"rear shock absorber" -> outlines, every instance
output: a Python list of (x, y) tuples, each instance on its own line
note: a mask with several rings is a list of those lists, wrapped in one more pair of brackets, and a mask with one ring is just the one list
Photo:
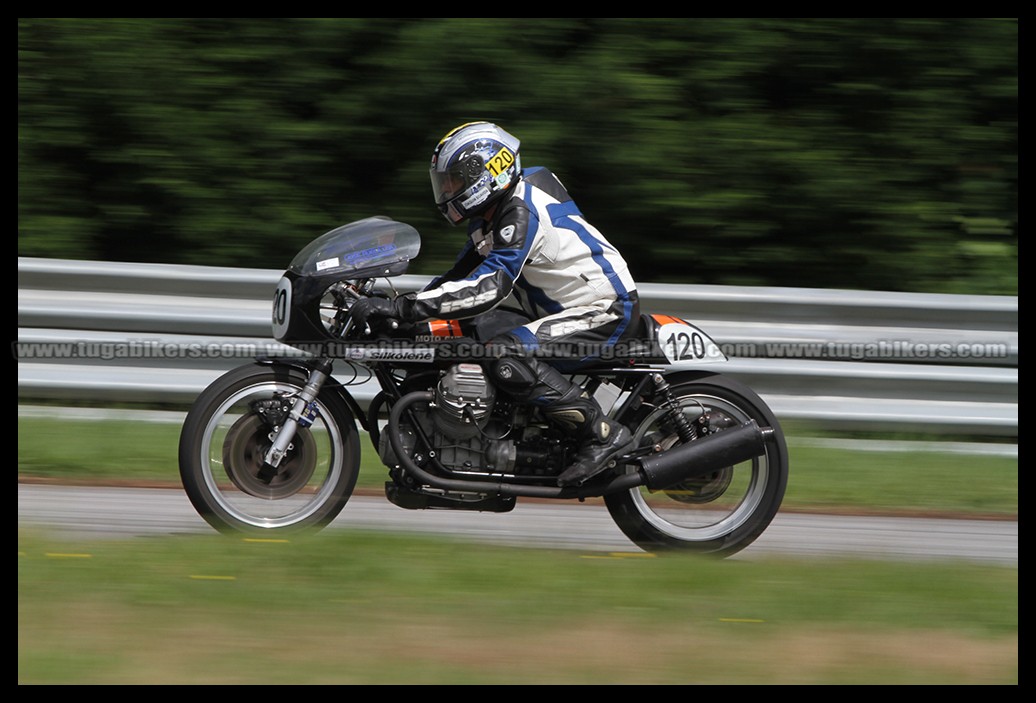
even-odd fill
[[(672, 422), (676, 429), (682, 443), (688, 443), (697, 438), (698, 434), (697, 430), (687, 419), (672, 394), (670, 385), (661, 374), (654, 374), (653, 379), (657, 392), (661, 399), (660, 406), (666, 410), (668, 419)], [(701, 419), (707, 422), (704, 410)]]

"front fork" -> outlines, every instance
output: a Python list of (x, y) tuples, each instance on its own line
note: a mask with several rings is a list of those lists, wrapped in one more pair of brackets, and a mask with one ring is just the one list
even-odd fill
[[(273, 441), (264, 458), (264, 463), (258, 475), (268, 482), (273, 478), (281, 461), (289, 449), (299, 427), (308, 427), (314, 418), (312, 406), (321, 388), (332, 372), (332, 359), (325, 357), (311, 363), (309, 376), (306, 384), (295, 400), (286, 420), (273, 437)], [(375, 285), (375, 279), (361, 279), (355, 287), (345, 286), (337, 290), (336, 298), (341, 305), (341, 313), (347, 312), (348, 302), (371, 294)], [(346, 317), (337, 333), (340, 338), (346, 338), (353, 329), (353, 318)]]
[(268, 481), (275, 475), (278, 466), (289, 449), (299, 427), (308, 427), (313, 418), (311, 407), (332, 370), (332, 363), (330, 359), (324, 358), (311, 364), (309, 376), (305, 385), (296, 398), (286, 420), (276, 432), (271, 446), (266, 453), (263, 466), (259, 473), (260, 477)]

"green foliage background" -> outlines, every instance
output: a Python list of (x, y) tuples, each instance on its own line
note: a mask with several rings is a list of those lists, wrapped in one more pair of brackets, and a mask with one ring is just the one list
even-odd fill
[(586, 214), (626, 255), (639, 281), (840, 288), (1017, 295), (1018, 29), (1017, 19), (933, 18), (854, 19), (664, 18), (286, 18), (20, 18), (18, 25), (18, 255), (283, 269), (303, 243), (341, 223), (380, 213), (410, 223), (425, 235), (425, 247), (413, 273), (433, 274), (451, 262), (464, 231), (449, 227), (432, 205), (426, 169), (431, 150), (448, 128), (473, 119), (495, 120), (522, 140), (524, 165), (546, 165), (560, 175)]

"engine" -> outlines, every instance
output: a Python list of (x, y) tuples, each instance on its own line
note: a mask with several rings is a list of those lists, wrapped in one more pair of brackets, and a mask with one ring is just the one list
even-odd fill
[[(540, 423), (530, 423), (528, 411), (505, 398), (498, 402), (496, 390), (479, 364), (459, 363), (450, 367), (440, 378), (435, 387), (435, 402), (430, 406), (417, 405), (414, 409), (423, 432), (430, 437), (440, 463), (449, 470), (459, 473), (541, 476), (555, 475), (567, 465), (566, 458), (570, 451), (570, 442), (563, 434)], [(413, 458), (417, 449), (417, 436), (412, 426), (402, 423), (398, 429), (402, 445)], [(399, 464), (387, 436), (391, 429), (387, 427), (380, 437), (379, 454), (388, 466)]]
[(439, 381), (435, 392), (436, 406), (432, 416), (436, 427), (444, 436), (459, 440), (472, 438), (483, 432), (490, 419), (495, 402), (495, 389), (490, 383), (480, 365), (469, 363), (459, 363), (449, 368)]

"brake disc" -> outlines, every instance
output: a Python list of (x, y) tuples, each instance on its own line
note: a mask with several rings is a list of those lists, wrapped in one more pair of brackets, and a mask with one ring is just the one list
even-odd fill
[(274, 475), (268, 482), (260, 477), (266, 454), (272, 444), (270, 437), (271, 428), (253, 413), (242, 417), (229, 429), (223, 444), (223, 466), (228, 477), (238, 489), (252, 496), (265, 499), (276, 500), (293, 495), (307, 485), (315, 471), (316, 457), (315, 442), (309, 429), (300, 427)]

